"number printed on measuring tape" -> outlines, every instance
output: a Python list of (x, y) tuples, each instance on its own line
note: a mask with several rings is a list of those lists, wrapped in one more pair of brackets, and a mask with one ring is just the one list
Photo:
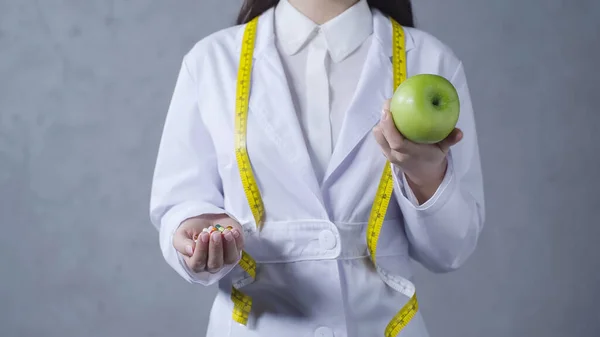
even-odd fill
[(240, 261), (239, 264), (245, 272), (249, 274), (252, 278), (256, 278), (256, 263), (253, 258), (244, 251), (242, 251), (242, 256)]
[(397, 336), (404, 327), (413, 319), (416, 314), (418, 310), (418, 302), (415, 293), (400, 311), (390, 322), (386, 328), (385, 333), (385, 337), (393, 337)]
[(393, 192), (393, 180), (390, 165), (386, 162), (380, 181), (374, 202), (372, 208), (367, 228), (367, 246), (373, 263), (376, 263), (376, 250), (379, 237), (392, 192)]
[(232, 288), (231, 298), (234, 304), (234, 307), (232, 316), (233, 320), (241, 324), (246, 325), (248, 321), (252, 305), (252, 299), (247, 295), (243, 293), (235, 288)]

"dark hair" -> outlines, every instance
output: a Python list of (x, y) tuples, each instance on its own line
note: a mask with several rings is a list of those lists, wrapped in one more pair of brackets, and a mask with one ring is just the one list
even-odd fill
[[(384, 14), (392, 18), (401, 25), (407, 27), (414, 27), (414, 21), (411, 0), (367, 0), (370, 7), (378, 9)], [(237, 24), (245, 24), (274, 6), (280, 1), (278, 0), (244, 0), (243, 4), (237, 18)]]

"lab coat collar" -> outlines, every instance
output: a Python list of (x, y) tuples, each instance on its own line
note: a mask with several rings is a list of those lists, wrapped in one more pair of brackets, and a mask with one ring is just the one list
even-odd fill
[(297, 54), (316, 34), (319, 30), (323, 33), (327, 43), (327, 48), (331, 58), (335, 62), (340, 62), (358, 48), (373, 32), (373, 18), (367, 0), (361, 0), (339, 15), (320, 26), (301, 13), (286, 0), (280, 0), (275, 9), (274, 19), (276, 39), (283, 52), (289, 55)]

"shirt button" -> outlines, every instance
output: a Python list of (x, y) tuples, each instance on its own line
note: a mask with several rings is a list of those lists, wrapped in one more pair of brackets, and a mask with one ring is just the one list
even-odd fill
[(333, 333), (331, 329), (326, 327), (318, 327), (320, 328), (316, 329), (314, 336), (317, 337), (334, 337)]
[(323, 230), (319, 235), (319, 241), (320, 245), (323, 250), (330, 250), (336, 247), (336, 238), (334, 234), (331, 230)]

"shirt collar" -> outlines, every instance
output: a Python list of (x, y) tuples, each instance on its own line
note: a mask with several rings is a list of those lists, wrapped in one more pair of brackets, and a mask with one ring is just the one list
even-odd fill
[(320, 26), (316, 24), (300, 12), (286, 0), (280, 0), (275, 10), (275, 30), (278, 42), (285, 54), (292, 55), (300, 51), (316, 34), (320, 28), (326, 39), (329, 53), (334, 62), (339, 62), (356, 50), (373, 32), (373, 17), (369, 6), (366, 0), (361, 0), (341, 14)]

